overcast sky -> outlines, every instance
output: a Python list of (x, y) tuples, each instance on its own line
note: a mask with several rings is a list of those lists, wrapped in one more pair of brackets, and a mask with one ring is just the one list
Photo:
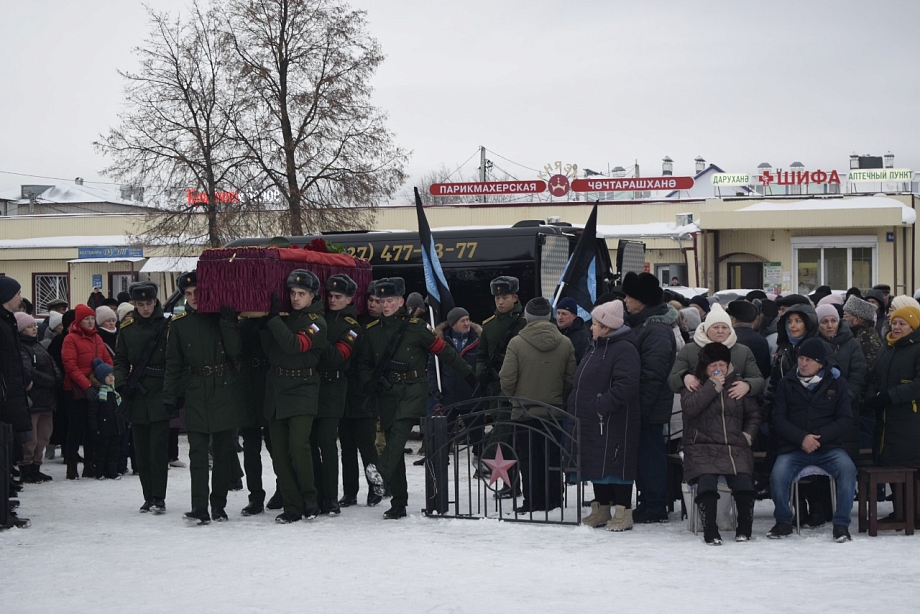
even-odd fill
[[(920, 95), (920, 3), (915, 0), (835, 1), (630, 1), (466, 0), (460, 3), (425, 0), (355, 0), (352, 6), (366, 10), (371, 34), (380, 41), (387, 58), (374, 80), (376, 103), (387, 112), (399, 144), (413, 152), (407, 171), (416, 177), (443, 164), (456, 168), (484, 145), (496, 166), (522, 179), (556, 160), (602, 171), (639, 162), (644, 176), (660, 175), (662, 156), (674, 158), (676, 175), (691, 174), (697, 154), (729, 171), (750, 172), (762, 161), (782, 168), (799, 159), (809, 169), (847, 169), (849, 153), (895, 154), (895, 166), (920, 170), (920, 113), (916, 112)], [(0, 0), (3, 59), (0, 71), (0, 188), (44, 180), (7, 174), (11, 172), (58, 178), (96, 180), (107, 162), (92, 151), (91, 141), (116, 122), (123, 84), (116, 70), (135, 67), (132, 47), (144, 39), (148, 29), (143, 6), (134, 0)], [(184, 11), (185, 0), (148, 0), (156, 10)], [(478, 157), (465, 165), (465, 173), (475, 173)]]

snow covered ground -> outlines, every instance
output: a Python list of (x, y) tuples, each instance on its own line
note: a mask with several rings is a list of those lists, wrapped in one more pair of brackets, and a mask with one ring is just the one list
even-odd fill
[[(229, 493), (230, 522), (200, 527), (188, 526), (181, 515), (189, 509), (189, 470), (170, 469), (166, 515), (138, 514), (142, 494), (137, 476), (116, 481), (65, 481), (65, 467), (57, 460), (43, 465), (55, 481), (26, 487), (21, 512), (32, 520), (32, 528), (0, 532), (0, 611), (10, 614), (28, 612), (398, 612), (698, 612), (917, 612), (920, 569), (920, 537), (886, 532), (874, 539), (857, 533), (854, 507), (853, 543), (836, 544), (828, 526), (775, 542), (763, 537), (773, 523), (771, 503), (757, 503), (754, 542), (707, 548), (674, 514), (669, 525), (640, 526), (620, 534), (580, 527), (540, 526), (490, 520), (428, 519), (418, 512), (424, 501), (424, 468), (409, 465), (410, 518), (385, 522), (381, 515), (388, 506), (346, 508), (341, 516), (281, 526), (273, 523), (274, 513), (243, 519), (238, 512), (247, 502), (246, 491)], [(266, 480), (270, 480), (270, 460), (265, 452)], [(187, 459), (187, 446), (183, 436), (180, 458)], [(880, 504), (880, 512), (888, 514), (891, 504)]]

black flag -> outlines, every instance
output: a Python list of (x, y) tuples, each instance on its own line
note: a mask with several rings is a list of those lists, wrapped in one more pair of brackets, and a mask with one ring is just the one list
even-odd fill
[(584, 320), (589, 320), (597, 295), (597, 204), (595, 204), (582, 233), (560, 279), (562, 287), (558, 294), (557, 299), (565, 297), (572, 297), (579, 307), (578, 314)]
[(418, 220), (418, 230), (422, 253), (422, 258), (428, 301), (434, 312), (433, 326), (443, 322), (446, 318), (448, 312), (454, 308), (455, 304), (439, 261), (436, 248), (426, 216), (418, 189), (414, 189)]

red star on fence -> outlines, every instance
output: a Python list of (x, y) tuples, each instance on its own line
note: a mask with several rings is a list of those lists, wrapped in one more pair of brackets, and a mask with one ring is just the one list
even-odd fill
[(518, 461), (514, 460), (505, 460), (503, 454), (501, 445), (498, 445), (494, 459), (482, 459), (483, 463), (493, 470), (489, 484), (490, 485), (494, 484), (500, 477), (505, 485), (511, 485), (511, 480), (507, 471)]

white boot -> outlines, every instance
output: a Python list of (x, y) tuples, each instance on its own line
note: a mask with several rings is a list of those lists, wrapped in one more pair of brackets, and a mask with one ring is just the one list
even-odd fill
[(595, 501), (591, 503), (591, 513), (582, 520), (582, 524), (593, 528), (597, 528), (606, 524), (611, 518), (610, 509), (611, 505), (602, 505)]
[(619, 532), (624, 531), (631, 530), (633, 526), (632, 509), (626, 509), (625, 506), (617, 505), (614, 508), (614, 513), (612, 518), (606, 524), (605, 528), (609, 531)]

